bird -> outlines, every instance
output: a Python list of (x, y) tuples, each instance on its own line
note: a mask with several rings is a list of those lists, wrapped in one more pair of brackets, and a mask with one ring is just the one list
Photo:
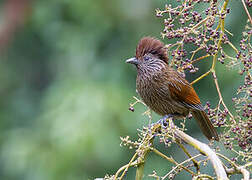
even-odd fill
[(143, 37), (139, 42), (136, 48), (136, 53), (134, 57), (126, 60), (126, 63), (134, 64), (137, 70), (136, 85), (136, 90), (140, 96), (143, 102), (152, 110), (163, 117), (167, 116), (171, 116), (175, 119), (187, 117), (190, 112), (198, 124), (201, 130), (208, 140), (213, 140), (219, 141), (219, 138), (217, 132), (207, 115), (201, 103), (199, 98), (191, 84), (174, 69), (168, 63), (169, 59), (167, 53), (164, 43), (157, 39), (153, 37)]

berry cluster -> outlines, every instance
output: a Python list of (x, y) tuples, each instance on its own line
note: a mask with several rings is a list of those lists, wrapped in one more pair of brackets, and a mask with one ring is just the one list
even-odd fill
[(210, 119), (211, 119), (212, 123), (218, 127), (224, 127), (226, 126), (226, 122), (228, 119), (228, 111), (226, 109), (222, 110), (220, 109), (219, 105), (215, 108), (212, 109), (210, 106), (211, 106), (210, 102), (207, 102), (205, 108)]
[(237, 97), (232, 98), (232, 101), (235, 103), (236, 111), (239, 116), (235, 118), (239, 119), (238, 123), (232, 127), (232, 131), (235, 135), (235, 140), (237, 141), (239, 146), (243, 149), (247, 151), (251, 151), (252, 149), (252, 143), (251, 145), (252, 139), (252, 118), (251, 120), (252, 114), (252, 103), (251, 99), (252, 95), (252, 76), (248, 73), (245, 77), (244, 84), (238, 88)]
[[(167, 45), (168, 52), (169, 52), (172, 59), (170, 64), (176, 67), (180, 72), (184, 73), (184, 70), (187, 70), (191, 73), (195, 73), (199, 70), (192, 64), (196, 61), (193, 58), (196, 53), (201, 51), (201, 52), (210, 56), (217, 54), (223, 48), (218, 47), (218, 43), (221, 38), (222, 43), (228, 43), (228, 37), (224, 34), (221, 36), (221, 32), (219, 28), (216, 28), (219, 18), (224, 19), (231, 9), (219, 10), (217, 5), (214, 1), (206, 0), (193, 0), (191, 1), (183, 1), (181, 4), (174, 7), (170, 4), (165, 6), (164, 10), (156, 9), (156, 16), (164, 18), (164, 28), (162, 34), (163, 38), (171, 39), (172, 43)], [(210, 4), (201, 12), (196, 11), (196, 10), (201, 2), (208, 3)], [(221, 53), (221, 57), (218, 59), (223, 65), (224, 61), (225, 55)], [(185, 58), (191, 56), (190, 58)]]
[[(181, 1), (179, 0), (180, 4), (173, 7), (171, 4), (165, 6), (164, 10), (156, 9), (156, 16), (164, 18), (164, 28), (161, 33), (162, 37), (167, 39), (172, 42), (166, 46), (171, 59), (170, 65), (175, 67), (183, 76), (185, 70), (194, 73), (198, 71), (198, 68), (194, 66), (194, 63), (202, 59), (209, 57), (216, 57), (217, 61), (224, 65), (228, 59), (229, 61), (226, 66), (233, 67), (238, 65), (241, 69), (240, 74), (245, 76), (244, 84), (238, 89), (237, 96), (233, 99), (237, 114), (233, 116), (222, 102), (220, 101), (216, 107), (211, 108), (209, 101), (206, 105), (206, 109), (209, 117), (216, 127), (220, 127), (224, 129), (223, 137), (224, 146), (228, 149), (232, 150), (238, 147), (243, 150), (243, 155), (239, 156), (244, 158), (249, 156), (247, 152), (251, 151), (252, 121), (251, 123), (252, 111), (252, 104), (251, 100), (252, 94), (252, 83), (250, 71), (252, 66), (252, 47), (250, 43), (251, 41), (252, 28), (248, 25), (245, 27), (240, 44), (240, 48), (236, 49), (229, 40), (227, 35), (220, 27), (220, 20), (224, 20), (229, 12), (230, 14), (230, 9), (219, 9), (217, 1), (203, 0), (195, 0)], [(228, 44), (236, 53), (235, 57), (232, 57), (225, 53), (222, 47), (222, 44)], [(208, 3), (204, 10), (197, 7), (202, 3)], [(250, 1), (245, 1), (249, 7), (252, 5)], [(205, 54), (199, 58), (198, 54)]]
[(245, 72), (248, 72), (252, 67), (252, 50), (250, 42), (251, 42), (252, 28), (252, 27), (251, 27), (247, 25), (245, 28), (245, 32), (244, 30), (242, 38), (240, 41), (240, 48), (241, 50), (237, 52), (236, 58), (241, 62), (243, 67), (240, 73), (241, 75)]

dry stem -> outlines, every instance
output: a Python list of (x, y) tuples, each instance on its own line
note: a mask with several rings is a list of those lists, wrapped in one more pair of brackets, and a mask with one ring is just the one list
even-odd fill
[(244, 1), (245, 0), (241, 0), (245, 11), (248, 16), (249, 19), (251, 24), (252, 24), (252, 19), (248, 10)]

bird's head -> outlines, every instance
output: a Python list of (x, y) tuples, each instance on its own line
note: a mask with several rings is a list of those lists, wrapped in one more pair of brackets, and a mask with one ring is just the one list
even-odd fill
[(126, 60), (126, 63), (135, 64), (139, 72), (159, 71), (160, 70), (168, 64), (168, 61), (167, 52), (164, 45), (160, 40), (150, 37), (143, 37), (139, 42), (136, 49), (136, 53), (135, 57)]

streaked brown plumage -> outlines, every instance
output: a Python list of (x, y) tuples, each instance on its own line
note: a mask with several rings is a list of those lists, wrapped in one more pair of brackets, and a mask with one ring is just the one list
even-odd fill
[(200, 100), (195, 91), (188, 81), (178, 74), (178, 72), (171, 68), (168, 64), (168, 57), (166, 51), (162, 42), (154, 38), (150, 37), (143, 37), (140, 41), (136, 49), (136, 56), (126, 61), (128, 63), (135, 64), (137, 69), (137, 73), (136, 86), (138, 92), (144, 102), (147, 106), (158, 114), (163, 116), (167, 115), (171, 115), (175, 117), (184, 117), (188, 115), (190, 111), (198, 123), (200, 128), (205, 136), (210, 140), (211, 139), (219, 140), (218, 135), (216, 131), (204, 110), (201, 104)]

